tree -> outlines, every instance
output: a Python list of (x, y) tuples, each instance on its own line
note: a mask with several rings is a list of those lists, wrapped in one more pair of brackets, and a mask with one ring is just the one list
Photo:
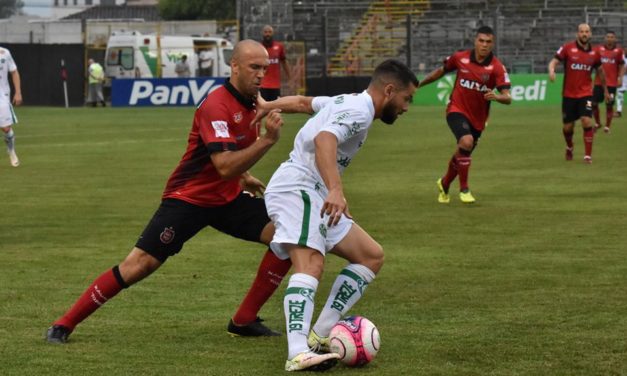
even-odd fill
[(236, 18), (236, 0), (188, 0), (184, 1), (178, 0), (159, 0), (159, 8), (161, 17), (166, 20), (199, 20), (206, 19), (229, 20)]
[(20, 0), (0, 0), (0, 19), (8, 18), (15, 14), (19, 12), (19, 11), (25, 4)]

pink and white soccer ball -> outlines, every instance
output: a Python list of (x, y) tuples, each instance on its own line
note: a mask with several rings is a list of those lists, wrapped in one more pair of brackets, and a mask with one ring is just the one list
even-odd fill
[(350, 316), (338, 322), (332, 329), (329, 337), (331, 351), (340, 355), (340, 361), (349, 366), (359, 366), (364, 365), (372, 361), (377, 354), (380, 347), (380, 337), (379, 332), (375, 325), (365, 317), (357, 316)]

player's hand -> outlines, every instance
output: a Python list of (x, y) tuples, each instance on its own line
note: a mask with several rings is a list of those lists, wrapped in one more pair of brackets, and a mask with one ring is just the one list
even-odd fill
[(268, 114), (270, 110), (267, 107), (267, 101), (264, 100), (260, 94), (257, 95), (256, 106), (256, 113), (255, 118), (251, 121), (250, 125), (251, 129), (253, 127), (259, 127), (259, 124), (262, 119)]
[(265, 121), (265, 127), (266, 131), (264, 137), (270, 140), (274, 143), (279, 140), (280, 134), (280, 130), (283, 124), (283, 120), (280, 113), (280, 110), (276, 109), (271, 111), (270, 111)]
[(16, 93), (13, 98), (13, 102), (12, 100), (13, 105), (18, 106), (22, 104), (22, 97), (20, 93)]
[(484, 99), (488, 101), (492, 101), (497, 100), (497, 96), (495, 92), (493, 91), (489, 91), (484, 94)]
[(554, 82), (556, 77), (556, 75), (554, 71), (550, 72), (549, 73), (549, 80), (552, 82)]
[(244, 191), (248, 192), (253, 196), (257, 196), (262, 197), (265, 191), (266, 186), (261, 181), (250, 174), (246, 173), (241, 176), (240, 181), (240, 185)]
[(612, 100), (613, 99), (611, 94), (606, 90), (604, 93), (604, 97), (606, 105), (607, 104), (609, 104)]
[(326, 225), (330, 227), (338, 224), (343, 214), (348, 218), (353, 219), (349, 211), (347, 202), (345, 198), (341, 189), (334, 189), (329, 192), (325, 200), (320, 214), (321, 218), (323, 218), (325, 214), (329, 216), (328, 224)]
[(621, 77), (617, 79), (617, 88), (620, 88), (622, 85), (622, 77)]

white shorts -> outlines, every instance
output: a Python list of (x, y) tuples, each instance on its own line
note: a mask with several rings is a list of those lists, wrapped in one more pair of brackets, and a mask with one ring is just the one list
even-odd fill
[(281, 259), (289, 259), (289, 255), (283, 244), (289, 244), (305, 246), (317, 250), (324, 255), (343, 239), (348, 233), (354, 221), (343, 215), (337, 225), (330, 227), (326, 226), (329, 218), (326, 214), (322, 219), (319, 214), (325, 201), (315, 190), (299, 190), (297, 191), (265, 193), (264, 197), (268, 214), (276, 228), (274, 236), (270, 244), (272, 251)]
[(18, 122), (12, 107), (11, 103), (5, 102), (0, 102), (0, 128), (8, 127)]

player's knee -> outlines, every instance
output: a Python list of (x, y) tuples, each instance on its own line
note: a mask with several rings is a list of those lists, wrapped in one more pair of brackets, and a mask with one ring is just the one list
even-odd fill
[(379, 272), (383, 265), (385, 260), (384, 252), (382, 246), (376, 242), (372, 247), (372, 249), (367, 253), (368, 259), (363, 263), (367, 266), (372, 270), (375, 274)]
[(474, 138), (471, 136), (465, 136), (459, 139), (458, 146), (459, 148), (466, 151), (470, 151), (473, 149), (474, 145)]
[(143, 279), (160, 267), (161, 262), (149, 254), (135, 247), (132, 252), (127, 257), (119, 266), (120, 273), (122, 278), (129, 286)]

